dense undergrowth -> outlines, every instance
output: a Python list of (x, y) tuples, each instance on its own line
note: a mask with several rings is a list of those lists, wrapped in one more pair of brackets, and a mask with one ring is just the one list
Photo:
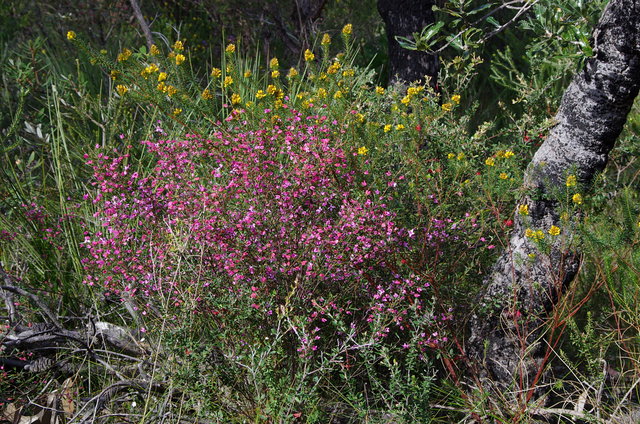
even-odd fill
[[(639, 219), (637, 182), (638, 112), (636, 107), (606, 170), (593, 187), (580, 187), (567, 179), (566, 211), (582, 215), (579, 245), (584, 255), (583, 268), (549, 321), (547, 368), (554, 377), (546, 409), (531, 405), (524, 412), (469, 386), (475, 372), (464, 356), (464, 327), (485, 273), (506, 242), (514, 213), (527, 213), (517, 205), (523, 170), (552, 124), (553, 110), (584, 46), (559, 37), (546, 44), (539, 42), (548, 26), (581, 42), (591, 22), (581, 17), (596, 7), (571, 4), (562, 15), (540, 6), (519, 30), (531, 31), (537, 42), (515, 46), (527, 54), (489, 56), (495, 80), (517, 94), (511, 104), (493, 104), (496, 119), (477, 124), (487, 116), (478, 75), (487, 74), (480, 52), (444, 59), (438, 93), (423, 81), (406, 86), (382, 87), (374, 72), (358, 64), (352, 25), (318, 38), (316, 47), (285, 68), (276, 57), (258, 58), (232, 42), (212, 64), (196, 61), (184, 39), (147, 47), (101, 50), (70, 28), (55, 44), (37, 37), (3, 50), (0, 212), (0, 256), (5, 286), (20, 287), (24, 292), (5, 290), (7, 325), (0, 341), (8, 341), (19, 324), (27, 329), (53, 319), (69, 332), (107, 323), (126, 329), (137, 348), (115, 350), (76, 340), (72, 348), (54, 351), (5, 349), (0, 356), (25, 362), (44, 356), (53, 361), (48, 371), (28, 373), (2, 363), (0, 406), (7, 419), (10, 407), (27, 417), (52, 394), (66, 422), (394, 422), (534, 421), (542, 416), (600, 422), (621, 415), (637, 398), (638, 367)], [(544, 239), (562, 236), (562, 228), (530, 229), (544, 250)], [(563, 60), (547, 61), (551, 49)], [(528, 68), (521, 72), (516, 61), (527, 60)]]

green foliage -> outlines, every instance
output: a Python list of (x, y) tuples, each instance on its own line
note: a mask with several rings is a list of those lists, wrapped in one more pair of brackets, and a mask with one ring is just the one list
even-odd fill
[[(477, 400), (465, 398), (459, 383), (460, 351), (464, 321), (485, 273), (507, 241), (525, 168), (538, 143), (543, 140), (565, 84), (589, 53), (587, 39), (602, 2), (537, 3), (516, 25), (492, 39), (483, 39), (513, 16), (499, 12), (473, 24), (492, 9), (469, 2), (447, 2), (438, 14), (463, 35), (440, 34), (439, 23), (404, 43), (413, 48), (436, 48), (435, 42), (449, 42), (461, 51), (444, 55), (439, 95), (426, 86), (381, 88), (368, 62), (382, 36), (377, 25), (368, 25), (366, 36), (341, 34), (345, 13), (354, 3), (346, 0), (328, 11), (327, 30), (334, 42), (312, 42), (314, 58), (290, 58), (281, 45), (254, 54), (255, 29), (229, 2), (195, 2), (191, 10), (169, 1), (155, 25), (162, 27), (156, 53), (139, 46), (141, 40), (121, 27), (116, 13), (110, 19), (98, 12), (101, 25), (114, 25), (116, 34), (97, 44), (80, 31), (81, 15), (52, 27), (55, 37), (15, 42), (0, 55), (0, 152), (3, 164), (0, 174), (0, 258), (3, 267), (34, 292), (45, 293), (50, 305), (63, 318), (93, 314), (141, 331), (152, 352), (144, 365), (152, 380), (167, 384), (172, 396), (126, 394), (113, 408), (151, 423), (160, 412), (212, 422), (396, 422), (450, 422), (476, 413), (504, 421), (499, 402), (479, 392)], [(130, 152), (127, 164), (142, 176), (152, 175), (155, 163), (138, 141), (235, 131), (238, 126), (280, 125), (288, 107), (335, 124), (336, 136), (363, 188), (385, 197), (398, 225), (407, 229), (407, 247), (388, 259), (397, 274), (410, 272), (431, 283), (432, 310), (411, 311), (412, 330), (405, 333), (391, 331), (386, 341), (370, 336), (389, 324), (376, 321), (356, 329), (337, 317), (328, 337), (350, 343), (330, 344), (315, 355), (300, 355), (297, 344), (311, 325), (298, 313), (304, 303), (292, 296), (274, 308), (275, 316), (268, 322), (235, 293), (221, 294), (193, 288), (179, 293), (177, 306), (169, 296), (140, 307), (133, 321), (124, 302), (111, 303), (101, 288), (82, 285), (85, 236), (102, 229), (93, 204), (82, 197), (94, 192), (92, 170), (84, 163), (99, 152)], [(604, 384), (602, 360), (627, 376), (638, 368), (639, 219), (637, 183), (638, 113), (635, 108), (626, 134), (611, 156), (612, 166), (600, 176), (593, 195), (586, 195), (587, 187), (569, 187), (560, 195), (567, 214), (580, 211), (586, 219), (578, 229), (585, 261), (579, 278), (566, 295), (567, 329), (561, 355), (568, 373), (591, 385)], [(237, 36), (234, 48), (218, 43), (222, 35), (207, 33), (212, 17), (205, 14), (211, 4), (237, 16), (224, 30)], [(7, 42), (34, 13), (15, 5), (0, 10), (0, 20), (17, 22), (3, 33)], [(0, 376), (0, 392), (30, 396), (44, 386)], [(96, 396), (115, 377), (88, 371), (89, 385), (79, 388), (83, 397)], [(623, 380), (610, 384), (603, 414), (615, 410)], [(577, 388), (568, 384), (556, 390), (557, 396), (578, 402)], [(426, 329), (449, 341), (419, 347)], [(174, 232), (174, 249), (188, 243), (188, 231)], [(372, 8), (354, 8), (354, 15), (368, 20)], [(79, 32), (74, 40), (61, 40), (68, 29)], [(503, 98), (489, 93), (500, 87), (508, 89)], [(578, 207), (572, 196), (584, 193), (584, 204)], [(190, 257), (179, 264), (185, 269), (198, 261)]]

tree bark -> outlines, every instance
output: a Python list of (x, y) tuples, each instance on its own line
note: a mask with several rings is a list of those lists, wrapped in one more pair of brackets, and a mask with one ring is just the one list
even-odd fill
[(140, 7), (137, 0), (130, 0), (130, 3), (134, 11), (134, 14), (144, 34), (148, 49), (150, 50), (154, 42), (150, 28), (145, 19), (143, 15)]
[(437, 56), (426, 52), (409, 50), (401, 47), (394, 37), (398, 36), (409, 37), (416, 32), (421, 32), (423, 28), (435, 22), (435, 17), (432, 8), (434, 4), (434, 0), (378, 0), (378, 10), (384, 21), (388, 40), (389, 72), (389, 83), (409, 83), (419, 80), (426, 81), (426, 77), (430, 77), (430, 85), (436, 87), (439, 64)]
[[(481, 375), (496, 383), (502, 391), (510, 387), (517, 390), (531, 389), (540, 375), (546, 345), (543, 340), (545, 320), (568, 284), (576, 274), (581, 260), (569, 222), (577, 222), (578, 214), (561, 221), (557, 193), (576, 193), (590, 187), (596, 173), (604, 169), (610, 152), (625, 123), (640, 86), (640, 48), (639, 44), (640, 6), (637, 0), (612, 0), (605, 9), (594, 33), (594, 55), (566, 90), (556, 117), (556, 124), (533, 158), (526, 171), (524, 183), (525, 193), (519, 204), (528, 206), (529, 215), (516, 214), (514, 227), (508, 248), (503, 252), (486, 279), (478, 303), (479, 307), (470, 321), (470, 337), (467, 344), (468, 354), (480, 363)], [(546, 248), (541, 249), (524, 233), (528, 229), (544, 231)], [(568, 173), (577, 176), (578, 185), (569, 189), (566, 184)], [(551, 236), (547, 231), (554, 224), (563, 231), (558, 237)]]

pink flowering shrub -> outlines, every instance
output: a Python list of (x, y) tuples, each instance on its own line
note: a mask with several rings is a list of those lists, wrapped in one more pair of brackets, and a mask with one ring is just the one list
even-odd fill
[[(208, 139), (192, 135), (183, 140), (143, 142), (156, 163), (149, 175), (140, 175), (131, 164), (129, 154), (110, 156), (101, 152), (89, 163), (93, 166), (97, 192), (93, 201), (97, 209), (94, 217), (101, 229), (84, 240), (90, 255), (84, 260), (87, 285), (102, 285), (109, 293), (120, 294), (125, 291), (137, 299), (143, 314), (163, 302), (173, 307), (187, 306), (200, 313), (235, 322), (238, 308), (254, 311), (264, 323), (285, 309), (304, 319), (312, 335), (338, 321), (353, 328), (377, 322), (374, 337), (386, 337), (390, 332), (412, 329), (410, 316), (429, 313), (429, 283), (403, 266), (397, 255), (406, 250), (413, 233), (397, 226), (386, 202), (390, 199), (368, 185), (363, 157), (348, 151), (340, 142), (342, 128), (320, 116), (304, 117), (294, 110), (274, 124), (264, 119), (258, 130), (240, 126), (228, 131), (217, 131)], [(431, 245), (446, 239), (445, 224), (440, 221), (426, 237)], [(300, 337), (301, 350), (317, 350), (320, 336)], [(423, 330), (421, 344), (438, 343), (436, 335)], [(233, 299), (233, 306), (221, 299)]]

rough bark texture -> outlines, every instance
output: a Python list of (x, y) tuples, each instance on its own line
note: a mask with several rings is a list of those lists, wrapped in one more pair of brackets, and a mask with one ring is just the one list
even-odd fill
[(385, 23), (388, 41), (388, 52), (390, 65), (389, 74), (389, 82), (393, 84), (399, 82), (411, 82), (419, 80), (425, 81), (425, 76), (431, 77), (431, 85), (435, 87), (439, 66), (437, 55), (432, 55), (425, 52), (408, 50), (401, 47), (394, 37), (398, 36), (409, 37), (414, 33), (422, 31), (423, 28), (435, 22), (434, 13), (432, 9), (435, 1), (429, 0), (378, 0), (378, 10)]
[[(578, 269), (580, 257), (572, 243), (571, 226), (559, 219), (558, 203), (554, 199), (554, 192), (566, 193), (566, 176), (570, 173), (578, 177), (578, 187), (589, 188), (595, 174), (605, 167), (610, 152), (623, 127), (640, 85), (639, 2), (632, 0), (612, 0), (606, 8), (594, 33), (594, 57), (588, 60), (584, 70), (576, 76), (566, 91), (556, 116), (557, 123), (535, 155), (525, 174), (526, 194), (519, 204), (529, 205), (529, 216), (516, 214), (515, 224), (508, 249), (504, 251), (485, 281), (478, 308), (470, 323), (469, 354), (479, 361), (484, 376), (497, 383), (500, 389), (527, 389), (533, 384), (542, 364), (545, 345), (543, 327), (546, 318), (566, 286), (574, 277)], [(524, 234), (527, 228), (544, 230), (550, 250), (545, 254)], [(560, 227), (563, 234), (552, 238), (546, 231), (553, 225)]]

